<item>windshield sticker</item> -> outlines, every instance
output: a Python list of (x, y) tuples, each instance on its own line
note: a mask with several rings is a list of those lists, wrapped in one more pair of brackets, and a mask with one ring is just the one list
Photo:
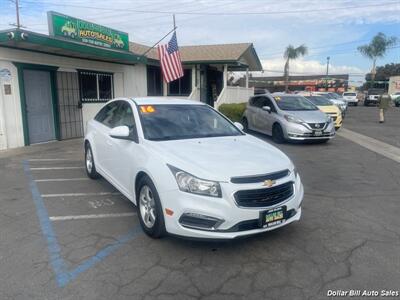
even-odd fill
[(281, 97), (277, 96), (276, 96), (273, 98), (277, 101), (280, 101), (281, 99)]
[(155, 108), (154, 107), (150, 105), (145, 105), (147, 106), (140, 106), (140, 109), (142, 113), (153, 113), (155, 112)]

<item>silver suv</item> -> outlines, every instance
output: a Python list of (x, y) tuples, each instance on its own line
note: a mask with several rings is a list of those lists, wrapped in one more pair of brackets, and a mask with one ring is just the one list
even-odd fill
[(281, 143), (287, 140), (319, 140), (325, 142), (334, 137), (335, 133), (334, 123), (330, 117), (318, 109), (319, 108), (305, 98), (299, 95), (281, 94), (265, 94), (251, 97), (248, 103), (242, 119), (242, 123), (245, 130), (252, 130), (272, 136), (275, 142)]

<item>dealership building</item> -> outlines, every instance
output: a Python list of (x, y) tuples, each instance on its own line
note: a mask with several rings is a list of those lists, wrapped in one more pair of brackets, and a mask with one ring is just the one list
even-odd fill
[(116, 97), (167, 96), (188, 98), (216, 106), (226, 102), (244, 102), (255, 92), (246, 79), (242, 87), (229, 85), (229, 73), (233, 71), (260, 71), (262, 67), (252, 43), (191, 46), (180, 47), (185, 76), (168, 84), (163, 81), (156, 49), (129, 41), (128, 34), (95, 24), (53, 12), (48, 12), (49, 36), (20, 29), (0, 30), (0, 150), (38, 143), (82, 137), (84, 133), (86, 122), (93, 117), (102, 105), (109, 100)]

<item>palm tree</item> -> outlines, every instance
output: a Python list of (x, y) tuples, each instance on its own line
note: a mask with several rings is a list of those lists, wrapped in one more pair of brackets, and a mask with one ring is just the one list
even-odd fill
[(285, 92), (288, 92), (289, 78), (289, 64), (290, 60), (293, 60), (298, 58), (307, 54), (308, 50), (308, 48), (303, 44), (296, 48), (293, 47), (295, 46), (290, 45), (287, 47), (284, 53), (284, 57), (286, 61), (284, 69), (285, 83)]
[(397, 43), (397, 38), (393, 36), (387, 37), (384, 33), (380, 32), (374, 36), (370, 43), (365, 45), (360, 46), (357, 48), (360, 53), (372, 61), (371, 77), (372, 85), (375, 79), (376, 71), (376, 62), (378, 58), (384, 57), (386, 53), (388, 48), (392, 46)]

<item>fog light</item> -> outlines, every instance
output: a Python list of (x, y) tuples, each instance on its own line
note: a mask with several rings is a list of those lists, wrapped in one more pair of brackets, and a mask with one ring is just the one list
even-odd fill
[(214, 230), (220, 225), (224, 222), (224, 220), (200, 214), (194, 213), (185, 213), (180, 217), (179, 222), (182, 226), (192, 228), (206, 230)]

